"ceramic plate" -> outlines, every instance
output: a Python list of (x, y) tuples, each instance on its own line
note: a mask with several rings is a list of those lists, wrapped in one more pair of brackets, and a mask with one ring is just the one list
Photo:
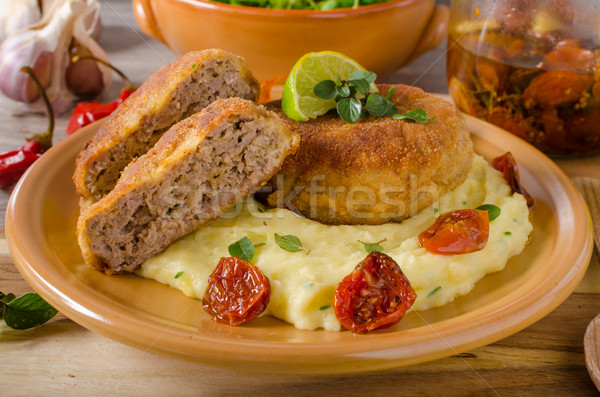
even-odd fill
[(442, 307), (408, 315), (393, 328), (365, 335), (355, 335), (350, 332), (302, 331), (267, 315), (239, 327), (216, 324), (205, 314), (200, 303), (165, 285), (135, 276), (107, 276), (84, 265), (75, 236), (78, 202), (71, 179), (76, 155), (99, 127), (98, 123), (88, 126), (58, 144), (34, 164), (15, 189), (8, 207), (6, 229), (10, 249), (16, 264), (25, 279), (39, 294), (67, 316), (85, 327), (127, 344), (176, 357), (234, 369), (247, 369), (271, 372), (320, 373), (364, 371), (413, 364), (452, 355), (490, 343), (513, 334), (545, 316), (567, 298), (583, 276), (590, 258), (592, 247), (591, 224), (583, 200), (568, 178), (552, 161), (535, 149), (507, 132), (467, 116), (477, 152), (489, 159), (510, 150), (519, 163), (523, 183), (537, 201), (531, 215), (534, 229), (529, 243), (521, 254), (511, 259), (503, 271), (484, 277), (468, 295)]

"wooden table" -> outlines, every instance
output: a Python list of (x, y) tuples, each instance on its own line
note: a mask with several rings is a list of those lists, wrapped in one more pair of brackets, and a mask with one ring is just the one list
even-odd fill
[[(582, 340), (587, 324), (600, 310), (600, 266), (596, 251), (583, 281), (572, 295), (548, 316), (517, 334), (487, 346), (452, 357), (420, 365), (363, 374), (314, 376), (300, 375), (277, 375), (228, 371), (167, 358), (117, 343), (82, 327), (60, 314), (44, 326), (24, 331), (15, 331), (0, 323), (0, 395), (224, 395), (401, 395), (495, 395), (549, 395), (597, 395), (597, 390), (588, 376), (584, 361)], [(102, 1), (103, 33), (99, 42), (109, 53), (111, 61), (139, 84), (155, 70), (175, 58), (163, 45), (143, 35), (135, 23), (129, 0)], [(433, 92), (446, 92), (444, 45), (391, 76), (388, 81), (414, 84)], [(0, 152), (19, 147), (31, 132), (43, 132), (46, 128), (46, 118), (36, 115), (16, 118), (0, 113)], [(4, 214), (10, 191), (0, 190), (1, 230), (0, 239), (0, 290), (20, 295), (31, 290), (16, 269), (10, 256), (4, 236)], [(586, 175), (600, 176), (600, 157), (578, 160), (561, 159), (559, 163), (571, 176)], [(68, 114), (57, 119), (55, 142), (64, 138)], [(118, 78), (100, 100), (108, 101), (116, 97), (122, 86)]]

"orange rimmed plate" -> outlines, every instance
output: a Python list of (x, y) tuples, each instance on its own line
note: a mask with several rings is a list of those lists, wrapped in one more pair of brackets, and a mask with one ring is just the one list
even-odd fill
[(466, 116), (477, 152), (489, 159), (510, 150), (518, 160), (523, 183), (537, 201), (531, 215), (534, 228), (530, 242), (521, 254), (511, 259), (503, 271), (484, 277), (469, 294), (442, 307), (409, 314), (397, 325), (389, 329), (365, 335), (354, 335), (350, 332), (314, 331), (299, 330), (272, 317), (264, 316), (238, 328), (213, 323), (204, 312), (200, 303), (165, 285), (135, 276), (107, 276), (84, 265), (74, 232), (78, 213), (78, 199), (71, 179), (76, 155), (98, 129), (99, 122), (86, 127), (59, 143), (35, 163), (15, 188), (7, 209), (6, 232), (11, 253), (19, 270), (28, 283), (45, 299), (71, 319), (90, 329), (127, 344), (176, 357), (227, 368), (287, 373), (320, 373), (353, 372), (408, 365), (449, 356), (490, 343), (513, 334), (545, 316), (567, 298), (584, 275), (593, 248), (591, 223), (583, 200), (566, 175), (549, 159), (531, 146), (505, 131), (477, 119)]

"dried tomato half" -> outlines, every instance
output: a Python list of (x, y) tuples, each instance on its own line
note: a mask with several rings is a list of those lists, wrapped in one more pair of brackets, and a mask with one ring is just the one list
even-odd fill
[(390, 257), (380, 252), (373, 251), (348, 275), (339, 284), (335, 294), (334, 303), (336, 316), (344, 328), (356, 333), (364, 333), (378, 329), (388, 328), (401, 320), (405, 313), (412, 305), (416, 298), (416, 293), (396, 262)]
[(517, 164), (511, 152), (506, 152), (506, 153), (493, 159), (492, 162), (492, 166), (497, 170), (503, 173), (503, 176), (511, 188), (513, 192), (522, 194), (526, 200), (529, 209), (534, 206), (534, 199), (525, 189), (521, 184)]
[(436, 254), (448, 255), (463, 254), (473, 252), (483, 249), (487, 242), (489, 234), (489, 217), (487, 211), (472, 209), (463, 209), (448, 212), (441, 214), (431, 226), (419, 235), (419, 242), (428, 252)]
[(251, 320), (260, 315), (266, 308), (270, 298), (270, 283), (268, 278), (256, 267), (250, 263), (236, 257), (223, 257), (220, 261), (209, 278), (208, 285), (203, 297), (203, 308), (211, 316), (214, 321), (235, 326)]

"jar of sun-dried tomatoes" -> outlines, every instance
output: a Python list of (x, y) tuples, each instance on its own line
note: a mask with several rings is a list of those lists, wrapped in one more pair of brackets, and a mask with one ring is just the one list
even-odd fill
[(447, 57), (447, 75), (450, 93), (458, 107), (463, 111), (493, 123), (515, 134), (549, 154), (572, 155), (600, 153), (600, 0), (452, 0)]

